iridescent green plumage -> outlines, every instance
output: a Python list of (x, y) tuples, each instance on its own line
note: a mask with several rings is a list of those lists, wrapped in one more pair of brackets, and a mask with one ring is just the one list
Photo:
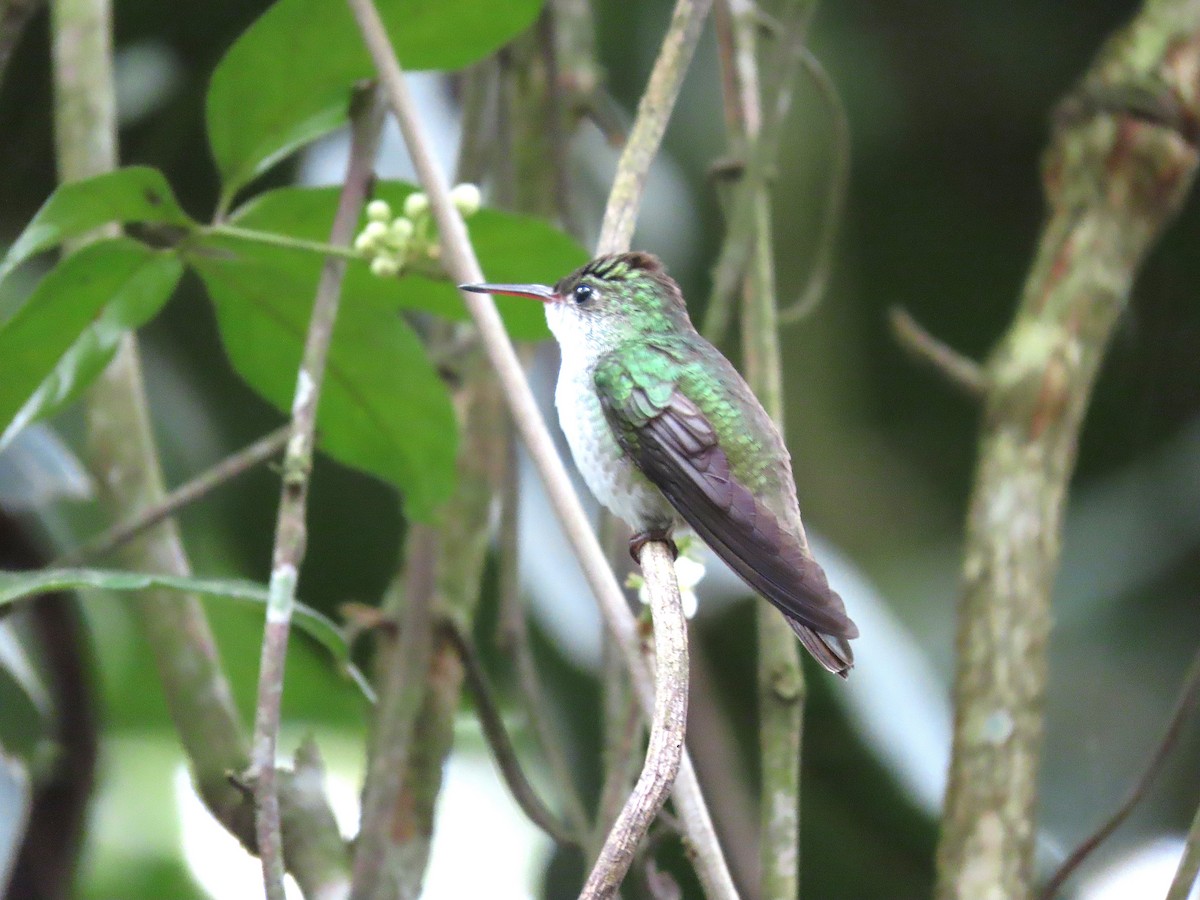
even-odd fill
[(747, 583), (779, 608), (807, 649), (829, 670), (845, 675), (854, 660), (847, 640), (859, 634), (842, 602), (811, 555), (802, 529), (788, 452), (777, 429), (734, 367), (692, 327), (681, 293), (656, 258), (641, 252), (597, 259), (550, 288), (533, 285), (477, 285), (468, 288), (535, 296), (547, 302), (547, 319), (562, 347), (563, 359), (556, 399), (562, 425), (582, 474), (598, 498), (642, 535), (666, 536), (679, 516)]

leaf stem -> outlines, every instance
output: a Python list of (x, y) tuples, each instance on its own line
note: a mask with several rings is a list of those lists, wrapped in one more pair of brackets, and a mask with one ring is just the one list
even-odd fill
[[(288, 442), (283, 463), (283, 483), (278, 515), (261, 656), (251, 767), (256, 803), (256, 833), (268, 900), (284, 900), (283, 878), (284, 870), (282, 830), (275, 764), (284, 671), (291, 620), (296, 601), (296, 587), (307, 536), (305, 516), (319, 398), (346, 266), (344, 259), (331, 257), (323, 265), (298, 374)], [(353, 131), (350, 158), (331, 232), (330, 244), (349, 245), (370, 185), (383, 117), (383, 106), (374, 87), (354, 97), (352, 115)]]
[(316, 254), (339, 259), (363, 261), (365, 256), (348, 245), (339, 246), (335, 244), (309, 240), (272, 232), (268, 232), (236, 226), (223, 222), (203, 226), (199, 233), (203, 236), (214, 236), (225, 237), (287, 249)]

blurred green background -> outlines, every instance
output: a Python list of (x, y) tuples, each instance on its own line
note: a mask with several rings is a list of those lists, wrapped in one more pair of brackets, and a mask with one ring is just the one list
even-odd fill
[[(812, 898), (924, 897), (931, 885), (935, 818), (912, 778), (935, 784), (944, 758), (920, 755), (921, 723), (946, 713), (961, 522), (972, 473), (977, 414), (971, 403), (900, 349), (888, 330), (887, 310), (901, 305), (937, 336), (977, 359), (987, 353), (1011, 317), (1043, 214), (1038, 169), (1051, 111), (1111, 32), (1135, 11), (1132, 3), (971, 0), (961, 4), (850, 1), (819, 6), (810, 39), (846, 104), (853, 136), (850, 193), (837, 240), (832, 282), (818, 310), (783, 332), (788, 438), (806, 522), (862, 592), (876, 591), (902, 629), (894, 639), (930, 666), (927, 687), (871, 710), (814, 672), (806, 733), (803, 882)], [(1200, 629), (1200, 205), (1192, 201), (1148, 262), (1104, 366), (1082, 438), (1056, 601), (1041, 802), (1042, 866), (1048, 870), (1119, 802), (1159, 738)], [(80, 897), (205, 896), (179, 855), (174, 805), (177, 757), (148, 655), (119, 601), (100, 598), (85, 611), (101, 725), (100, 779)], [(219, 0), (197, 5), (116, 0), (116, 44), (124, 161), (161, 167), (191, 215), (209, 217), (219, 189), (205, 140), (202, 103), (209, 75), (226, 48), (267, 4)], [(198, 281), (189, 277), (165, 312), (144, 332), (149, 386), (168, 482), (174, 484), (281, 423), (281, 416), (240, 382), (227, 364)], [(700, 313), (723, 226), (708, 170), (727, 151), (711, 26), (684, 90), (642, 220), (638, 244), (663, 256)], [(376, 602), (397, 563), (403, 525), (395, 495), (370, 478), (322, 459), (315, 470), (302, 596), (330, 613), (344, 601)], [(694, 626), (709, 700), (694, 707), (691, 738), (703, 771), (731, 801), (717, 812), (734, 857), (753, 857), (753, 837), (739, 827), (754, 777), (752, 618), (746, 603), (703, 611)], [(0, 244), (12, 241), (54, 186), (46, 15), (33, 20), (0, 88)], [(801, 82), (774, 178), (780, 304), (801, 294), (827, 217), (826, 190), (835, 161), (826, 105), (808, 82)], [(262, 468), (183, 513), (181, 521), (197, 573), (266, 579), (278, 492), (277, 475)], [(293, 739), (315, 730), (352, 795), (367, 711), (302, 638), (291, 656), (284, 712)], [(595, 2), (598, 52), (613, 97), (631, 115), (669, 13), (668, 2)], [(1146, 802), (1084, 873), (1093, 875), (1147, 843), (1185, 830), (1200, 793), (1200, 737), (1193, 722)], [(538, 627), (538, 651), (584, 783), (596, 789), (598, 691), (587, 664)], [(260, 633), (255, 614), (211, 607), (229, 671), (249, 722)], [(62, 503), (13, 514), (46, 555), (100, 524), (86, 505)], [(595, 228), (613, 153), (586, 124), (572, 155), (584, 223)], [(547, 856), (532, 839), (531, 881), (547, 897), (569, 896), (579, 862)], [(873, 717), (913, 740), (905, 765), (866, 722)], [(871, 684), (906, 679), (911, 669), (880, 650)], [(463, 758), (485, 759), (474, 723), (463, 718)], [(448, 841), (468, 834), (449, 806), (442, 823)], [(298, 165), (289, 161), (266, 178), (277, 185), (295, 179)], [(79, 440), (79, 422), (70, 415), (56, 424), (69, 442)], [(535, 373), (545, 387), (554, 374), (548, 349)], [(433, 100), (452, 109), (452, 92), (434, 88)], [(480, 635), (495, 615), (489, 588)], [(843, 591), (856, 619), (855, 589)]]

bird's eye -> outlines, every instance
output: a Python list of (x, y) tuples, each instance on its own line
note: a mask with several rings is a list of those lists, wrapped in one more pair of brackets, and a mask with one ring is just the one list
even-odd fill
[(576, 304), (581, 304), (585, 303), (591, 299), (594, 292), (592, 286), (585, 284), (579, 284), (572, 290), (572, 298)]

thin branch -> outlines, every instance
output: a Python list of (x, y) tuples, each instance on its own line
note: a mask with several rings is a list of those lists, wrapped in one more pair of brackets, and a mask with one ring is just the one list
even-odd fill
[(955, 387), (974, 399), (980, 399), (987, 393), (987, 374), (983, 366), (959, 352), (927, 331), (907, 310), (897, 306), (889, 310), (889, 321), (893, 334), (902, 347), (918, 360), (928, 365), (941, 374)]
[(640, 562), (646, 581), (666, 588), (650, 592), (651, 608), (654, 626), (656, 691), (647, 752), (641, 775), (612, 828), (580, 896), (589, 900), (615, 896), (633, 860), (635, 852), (671, 792), (683, 754), (687, 712), (688, 658), (686, 623), (674, 574), (674, 555), (664, 542), (654, 541), (643, 545)]
[[(785, 620), (770, 605), (758, 604), (755, 611), (758, 641), (757, 674), (758, 735), (761, 764), (760, 809), (762, 896), (771, 900), (791, 900), (799, 895), (799, 855), (800, 768), (803, 716), (806, 687), (795, 636)], [(767, 411), (783, 432), (783, 395), (777, 315), (770, 198), (765, 182), (754, 185), (754, 214), (749, 225), (753, 248), (745, 281), (742, 314), (743, 350), (747, 380)], [(762, 115), (756, 45), (757, 9), (747, 0), (721, 0), (726, 13), (718, 18), (719, 27), (732, 33), (719, 44), (731, 51), (721, 55), (726, 81), (736, 93), (726, 93), (726, 120), (732, 124), (731, 143), (749, 157), (755, 155), (762, 135)], [(788, 8), (788, 17), (798, 29), (810, 17), (812, 3), (794, 2), (803, 12)], [(799, 539), (807, 544), (801, 525)]]
[(753, 222), (758, 188), (769, 180), (769, 171), (777, 155), (791, 99), (796, 74), (804, 59), (807, 28), (814, 3), (793, 2), (788, 5), (776, 29), (783, 37), (777, 40), (774, 50), (762, 68), (770, 77), (763, 89), (761, 127), (754, 145), (743, 159), (741, 176), (734, 189), (727, 217), (726, 237), (713, 270), (713, 285), (701, 331), (708, 340), (719, 345), (728, 329), (735, 300), (753, 251)]
[(361, 823), (355, 846), (352, 899), (402, 896), (398, 885), (409, 867), (389, 864), (392, 858), (389, 852), (399, 839), (392, 837), (397, 808), (408, 799), (402, 796), (404, 775), (411, 750), (416, 718), (422, 705), (433, 652), (432, 609), (436, 587), (438, 536), (436, 529), (418, 522), (405, 535), (404, 562), (384, 597), (383, 608), (397, 625), (398, 637), (381, 645), (376, 677), (380, 697), (364, 783)]
[(1167, 894), (1166, 900), (1188, 900), (1200, 874), (1200, 805), (1198, 807), (1186, 839), (1184, 848), (1178, 867)]
[(800, 61), (828, 108), (833, 132), (832, 169), (828, 182), (825, 209), (821, 218), (820, 234), (804, 287), (795, 300), (779, 310), (780, 324), (790, 324), (803, 318), (815, 309), (827, 288), (831, 274), (834, 248), (843, 217), (849, 189), (851, 152), (851, 139), (849, 117), (835, 85), (821, 62), (805, 45), (800, 50)]
[[(268, 900), (284, 900), (283, 878), (284, 870), (283, 845), (275, 762), (286, 653), (299, 571), (304, 556), (307, 533), (306, 505), (320, 393), (346, 266), (344, 258), (331, 257), (323, 264), (297, 379), (288, 443), (283, 464), (283, 482), (277, 522), (261, 658), (251, 765), (257, 810), (256, 832)], [(369, 188), (383, 117), (383, 106), (376, 88), (355, 94), (352, 112), (353, 131), (349, 163), (331, 231), (330, 245), (350, 245)]]
[(54, 561), (51, 565), (55, 567), (75, 566), (87, 560), (105, 556), (121, 547), (141, 534), (229, 481), (279, 453), (286, 444), (289, 436), (289, 428), (285, 426), (227, 457), (166, 495), (158, 502), (142, 510), (134, 516), (116, 524)]
[(1139, 778), (1122, 803), (1110, 818), (1079, 844), (1047, 882), (1040, 894), (1041, 900), (1054, 900), (1065, 883), (1089, 855), (1123, 823), (1146, 794), (1164, 767), (1165, 763), (1177, 745), (1184, 726), (1200, 700), (1200, 650), (1193, 658), (1163, 736)]
[[(1060, 108), (1042, 170), (1049, 212), (1013, 324), (988, 360), (988, 385), (975, 479), (966, 528), (957, 642), (954, 739), (937, 861), (937, 897), (941, 900), (990, 896), (1029, 897), (1034, 875), (1035, 812), (1044, 711), (1051, 594), (1058, 567), (1064, 506), (1089, 398), (1110, 336), (1127, 303), (1140, 264), (1187, 197), (1195, 177), (1200, 99), (1194, 80), (1200, 65), (1200, 4), (1193, 0), (1148, 0), (1133, 21), (1104, 46), (1078, 88)], [(1147, 117), (1148, 107), (1171, 112)]]
[[(492, 299), (486, 296), (463, 291), (462, 298), (474, 320), (521, 435), (584, 574), (600, 604), (607, 626), (616, 638), (630, 670), (640, 702), (647, 711), (653, 708), (653, 680), (640, 653), (634, 622), (623, 593), (605, 559), (544, 422)], [(397, 118), (421, 182), (428, 195), (441, 238), (443, 258), (448, 272), (460, 283), (480, 281), (484, 278), (462, 221), (449, 196), (449, 189), (427, 138), (378, 13), (370, 0), (348, 0)], [(737, 897), (690, 761), (685, 755), (677, 778), (675, 802), (696, 855), (697, 870), (708, 897)]]
[(516, 449), (510, 425), (506, 424), (508, 440), (506, 467), (499, 532), (499, 619), (497, 625), (497, 644), (502, 653), (513, 662), (517, 687), (522, 699), (524, 710), (563, 804), (568, 825), (577, 834), (583, 834), (588, 826), (588, 817), (561, 743), (549, 715), (551, 707), (544, 693), (533, 656), (528, 623), (521, 600), (519, 577), (519, 552), (518, 531), (519, 483)]
[(597, 256), (629, 250), (649, 170), (659, 147), (712, 0), (677, 0), (665, 38), (640, 101), (636, 118), (622, 152), (607, 204), (596, 251)]
[(558, 821), (552, 812), (544, 805), (524, 773), (498, 707), (492, 695), (486, 676), (468, 637), (453, 622), (445, 622), (442, 627), (451, 640), (464, 666), (466, 681), (473, 697), (481, 727), (511, 794), (528, 818), (557, 843), (567, 846), (581, 847), (580, 835)]
[(612, 641), (606, 638), (602, 648), (601, 688), (602, 692), (604, 741), (602, 756), (604, 778), (597, 807), (594, 829), (588, 845), (588, 852), (598, 857), (607, 835), (614, 825), (639, 774), (638, 758), (644, 732), (643, 714), (630, 686), (628, 674)]

